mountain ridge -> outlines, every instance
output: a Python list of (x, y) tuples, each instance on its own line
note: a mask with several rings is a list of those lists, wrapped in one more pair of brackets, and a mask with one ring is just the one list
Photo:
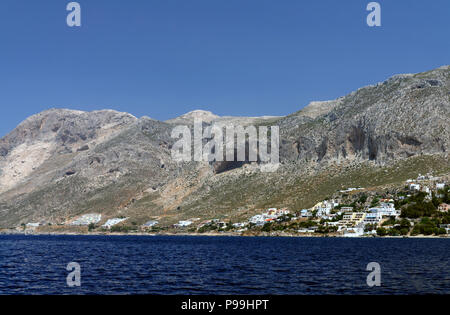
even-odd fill
[[(417, 171), (447, 172), (449, 168), (448, 149), (450, 145), (450, 67), (444, 66), (437, 69), (417, 74), (397, 75), (377, 84), (364, 87), (333, 101), (314, 102), (297, 112), (287, 116), (239, 117), (219, 116), (207, 111), (196, 110), (164, 122), (145, 117), (138, 118), (130, 114), (111, 110), (87, 112), (65, 109), (50, 109), (27, 118), (0, 141), (0, 227), (11, 228), (27, 222), (41, 221), (56, 225), (64, 223), (78, 215), (94, 212), (102, 213), (104, 217), (127, 216), (140, 223), (155, 217), (165, 224), (172, 224), (178, 220), (190, 218), (237, 217), (251, 214), (255, 209), (266, 206), (304, 207), (354, 179), (355, 183), (376, 185), (398, 180)], [(191, 125), (194, 118), (203, 118), (206, 124), (276, 125), (280, 127), (280, 169), (273, 173), (261, 173), (258, 163), (243, 163), (218, 172), (213, 163), (201, 162), (178, 163), (171, 158), (171, 148), (175, 140), (170, 137), (173, 126), (180, 124)], [(390, 177), (383, 175), (385, 171), (396, 173)], [(372, 174), (372, 178), (366, 178), (366, 174)]]

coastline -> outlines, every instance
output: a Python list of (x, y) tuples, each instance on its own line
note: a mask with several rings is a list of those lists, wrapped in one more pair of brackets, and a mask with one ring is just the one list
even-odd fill
[(450, 239), (450, 236), (423, 235), (411, 236), (379, 236), (371, 235), (365, 236), (351, 237), (340, 235), (327, 235), (297, 234), (281, 234), (275, 235), (259, 234), (249, 235), (225, 232), (226, 233), (145, 233), (141, 232), (133, 233), (86, 233), (64, 232), (29, 232), (25, 233), (19, 232), (5, 232), (0, 232), (0, 236), (11, 236), (15, 235), (28, 236), (149, 236), (153, 237), (158, 236), (171, 236), (176, 237), (176, 236), (205, 237), (244, 237), (249, 238), (254, 237), (277, 238), (333, 238), (356, 239), (374, 238), (397, 239)]

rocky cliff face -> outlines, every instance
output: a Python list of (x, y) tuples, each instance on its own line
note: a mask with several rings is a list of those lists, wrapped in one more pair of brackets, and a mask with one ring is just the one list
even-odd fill
[[(449, 171), (448, 153), (450, 141), (450, 67), (446, 66), (426, 73), (396, 76), (382, 83), (366, 87), (333, 101), (312, 103), (301, 111), (285, 117), (219, 117), (209, 112), (195, 111), (166, 122), (161, 122), (145, 117), (139, 119), (129, 114), (109, 110), (92, 112), (52, 109), (30, 117), (0, 141), (0, 227), (13, 227), (29, 222), (63, 223), (77, 215), (92, 212), (104, 214), (104, 218), (119, 216), (131, 217), (138, 223), (156, 217), (163, 222), (172, 223), (177, 220), (198, 217), (208, 218), (246, 215), (256, 208), (267, 206), (305, 206), (326, 194), (346, 184), (372, 185), (398, 180), (410, 173), (420, 170)], [(256, 163), (223, 164), (198, 162), (178, 163), (172, 160), (170, 150), (175, 140), (169, 136), (174, 126), (180, 124), (190, 125), (197, 116), (207, 124), (276, 125), (280, 127), (280, 158), (282, 165), (275, 173), (262, 173)]]
[(449, 124), (450, 110), (450, 70), (448, 66), (425, 73), (414, 75), (399, 75), (377, 85), (365, 87), (347, 96), (334, 101), (318, 104), (314, 103), (293, 116), (281, 120), (279, 124), (283, 133), (284, 157), (291, 160), (298, 159), (315, 162), (341, 160), (368, 160), (384, 163), (401, 158), (424, 154), (433, 154), (448, 153), (450, 134)]
[(1, 173), (0, 184), (0, 192), (8, 190), (19, 184), (35, 171), (47, 160), (68, 154), (87, 151), (117, 132), (136, 121), (137, 119), (129, 114), (112, 111), (99, 111), (88, 113), (79, 111), (54, 109), (43, 112), (28, 118), (9, 134), (0, 141), (0, 169)]

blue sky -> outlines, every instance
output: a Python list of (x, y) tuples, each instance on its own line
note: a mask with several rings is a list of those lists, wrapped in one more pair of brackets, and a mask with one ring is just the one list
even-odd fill
[(426, 71), (450, 63), (450, 0), (379, 1), (382, 7), (382, 28), (369, 28), (366, 23), (368, 0), (301, 0), (79, 0), (82, 10), (82, 28), (69, 28), (66, 24), (66, 0), (25, 1), (21, 0), (1, 0), (0, 5), (0, 136), (4, 135), (28, 116), (52, 107), (91, 110), (108, 108), (129, 112), (139, 117), (146, 115), (163, 121), (195, 109), (210, 110), (219, 115), (285, 115), (297, 111), (313, 100), (335, 99), (362, 86), (379, 82), (394, 74)]

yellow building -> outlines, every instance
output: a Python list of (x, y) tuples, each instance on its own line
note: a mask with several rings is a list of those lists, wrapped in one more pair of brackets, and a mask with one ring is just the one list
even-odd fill
[(357, 225), (363, 222), (366, 216), (366, 213), (362, 212), (348, 212), (343, 214), (343, 221), (342, 223), (346, 225), (353, 225), (351, 226)]

